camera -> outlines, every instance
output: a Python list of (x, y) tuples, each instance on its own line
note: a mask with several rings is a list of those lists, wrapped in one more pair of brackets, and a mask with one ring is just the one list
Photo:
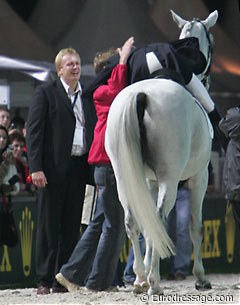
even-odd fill
[(14, 184), (15, 184), (20, 181), (20, 179), (18, 175), (15, 175), (11, 177), (8, 181), (9, 185), (14, 186)]

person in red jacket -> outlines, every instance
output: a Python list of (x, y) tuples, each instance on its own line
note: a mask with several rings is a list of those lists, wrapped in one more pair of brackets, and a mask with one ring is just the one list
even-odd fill
[[(87, 289), (98, 291), (112, 291), (116, 290), (114, 281), (121, 249), (125, 239), (124, 212), (118, 198), (116, 182), (112, 166), (104, 146), (106, 126), (109, 110), (114, 99), (121, 90), (127, 86), (128, 76), (128, 71), (127, 60), (132, 50), (134, 42), (134, 38), (130, 37), (124, 44), (122, 48), (117, 49), (119, 56), (119, 62), (113, 69), (106, 83), (101, 85), (94, 91), (93, 96), (95, 106), (98, 120), (94, 130), (94, 138), (89, 153), (88, 162), (95, 165), (94, 176), (95, 181), (98, 191), (97, 205), (94, 217), (81, 238), (67, 263), (63, 265), (56, 277), (59, 283), (65, 287), (71, 292), (77, 290), (80, 286), (85, 285)], [(97, 54), (94, 61), (95, 70), (98, 72), (100, 66), (103, 70), (108, 64), (108, 58), (112, 55), (112, 51)]]

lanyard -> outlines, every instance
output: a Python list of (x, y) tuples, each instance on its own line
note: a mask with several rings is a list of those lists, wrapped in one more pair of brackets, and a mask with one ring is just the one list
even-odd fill
[(78, 94), (78, 92), (77, 92), (74, 97), (74, 99), (72, 103), (72, 107), (73, 109), (75, 105), (77, 100)]

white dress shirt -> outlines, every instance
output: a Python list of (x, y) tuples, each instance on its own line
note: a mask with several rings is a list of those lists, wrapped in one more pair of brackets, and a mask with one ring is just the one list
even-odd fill
[(86, 153), (87, 152), (85, 134), (85, 121), (82, 103), (82, 99), (81, 97), (82, 93), (82, 89), (80, 84), (79, 81), (76, 88), (73, 92), (71, 89), (64, 81), (61, 77), (60, 79), (61, 81), (71, 102), (73, 109), (75, 115), (76, 121), (75, 131), (73, 141), (72, 151), (71, 155), (76, 156), (80, 156)]

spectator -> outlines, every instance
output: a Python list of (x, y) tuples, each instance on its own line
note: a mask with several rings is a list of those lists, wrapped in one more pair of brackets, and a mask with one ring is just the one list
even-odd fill
[(82, 88), (80, 83), (81, 65), (79, 54), (73, 48), (64, 48), (58, 53), (55, 59), (56, 70), (59, 78), (55, 80), (39, 86), (35, 90), (32, 103), (30, 107), (27, 122), (27, 151), (32, 182), (38, 189), (38, 199), (36, 253), (36, 264), (37, 294), (49, 294), (52, 288), (52, 293), (67, 292), (55, 279), (55, 275), (63, 264), (67, 262), (78, 240), (86, 185), (89, 179), (90, 169), (87, 161), (88, 153), (93, 137), (93, 131), (96, 120), (96, 112), (92, 102), (82, 97)]
[(223, 180), (224, 185), (225, 189), (225, 198), (229, 201), (232, 206), (233, 213), (235, 220), (239, 232), (240, 234), (240, 162), (239, 158), (240, 150), (240, 106), (236, 106), (238, 107), (233, 107), (228, 110), (226, 116), (220, 121), (219, 126), (221, 129), (229, 139), (229, 143), (227, 149), (224, 163)]
[[(12, 151), (8, 147), (9, 142), (7, 129), (4, 126), (0, 125), (0, 220), (1, 224), (0, 239), (0, 245), (6, 245), (12, 247), (16, 245), (18, 240), (18, 236), (16, 228), (14, 221), (13, 211), (13, 207), (11, 199), (11, 194), (17, 194), (19, 189), (17, 171), (16, 172), (15, 161)], [(11, 214), (10, 218), (7, 217)], [(5, 219), (11, 220), (10, 222)]]
[(1, 155), (5, 152), (9, 144), (9, 138), (7, 128), (0, 124), (0, 149)]
[[(229, 140), (226, 153), (224, 164), (223, 179), (225, 190), (225, 197), (228, 201), (228, 205), (231, 205), (232, 207), (233, 214), (238, 231), (240, 235), (240, 163), (239, 159), (240, 149), (240, 106), (236, 106), (238, 107), (233, 107), (228, 110), (226, 116), (220, 121), (219, 126), (220, 128), (225, 134)], [(240, 282), (236, 284), (234, 286), (235, 289), (240, 289)]]
[(7, 150), (9, 143), (8, 132), (6, 128), (4, 126), (0, 125), (0, 176), (1, 194), (5, 196), (10, 194), (14, 189), (14, 187), (8, 184), (3, 184), (4, 177), (6, 176), (10, 164), (15, 164), (15, 162), (12, 151), (11, 150)]
[(25, 138), (18, 132), (20, 131), (16, 131), (9, 134), (9, 141), (13, 151), (13, 155), (16, 161), (16, 166), (18, 174), (20, 178), (20, 190), (22, 191), (26, 191), (31, 193), (35, 190), (33, 185), (27, 181), (27, 177), (29, 176), (29, 167), (27, 158), (26, 154), (24, 150), (25, 146)]
[[(93, 97), (97, 113), (98, 119), (94, 132), (94, 139), (90, 151), (88, 159), (90, 163), (95, 165), (94, 177), (98, 190), (98, 196), (95, 216), (88, 226), (82, 237), (73, 252), (68, 262), (61, 267), (60, 272), (56, 276), (57, 280), (70, 291), (76, 291), (80, 285), (85, 285), (86, 289), (90, 289), (96, 291), (113, 291), (116, 289), (114, 281), (116, 273), (121, 249), (125, 238), (124, 215), (123, 209), (119, 201), (114, 173), (104, 147), (104, 142), (107, 119), (110, 107), (115, 97), (127, 84), (127, 60), (130, 54), (134, 41), (133, 36), (125, 42), (122, 48), (118, 50), (120, 56), (119, 63), (112, 71), (106, 84), (99, 86), (94, 92)], [(105, 52), (95, 57), (94, 65), (97, 72), (100, 65), (103, 69), (107, 65), (110, 52)]]
[(8, 130), (10, 126), (10, 113), (9, 109), (5, 108), (7, 107), (0, 106), (0, 125), (5, 127)]

